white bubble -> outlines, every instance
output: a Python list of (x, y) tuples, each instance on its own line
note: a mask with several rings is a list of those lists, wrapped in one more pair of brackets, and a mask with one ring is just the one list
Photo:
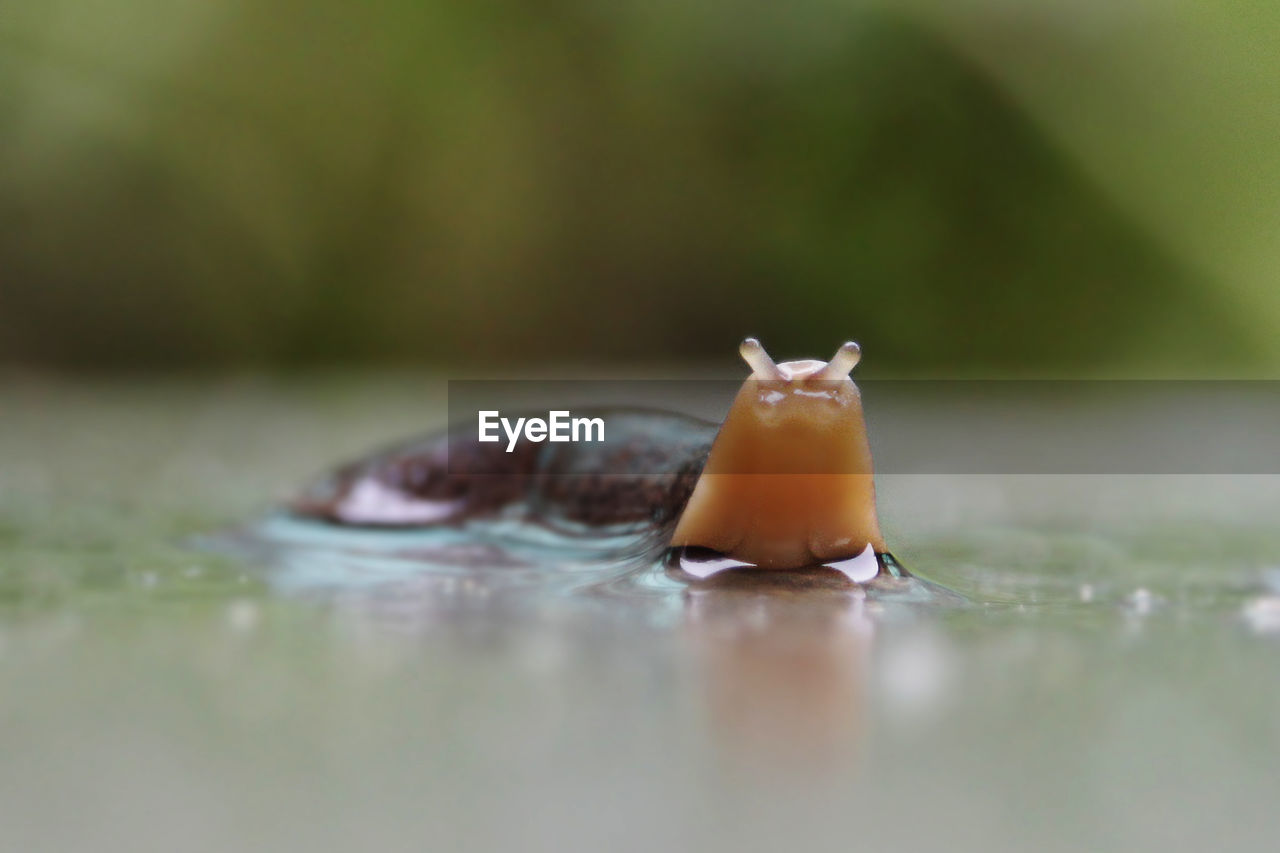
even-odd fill
[(1163, 603), (1162, 599), (1144, 587), (1139, 587), (1124, 598), (1123, 605), (1133, 613), (1140, 615), (1147, 614)]
[(1259, 633), (1280, 633), (1280, 596), (1269, 595), (1255, 598), (1247, 602), (1242, 606), (1241, 615), (1252, 630)]

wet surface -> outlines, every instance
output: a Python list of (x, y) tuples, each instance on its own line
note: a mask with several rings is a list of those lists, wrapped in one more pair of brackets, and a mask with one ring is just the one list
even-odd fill
[(1273, 812), (1280, 785), (1280, 478), (1269, 476), (890, 476), (880, 479), (881, 512), (894, 554), (918, 577), (858, 585), (831, 571), (689, 579), (637, 554), (634, 538), (589, 539), (502, 520), (434, 533), (350, 532), (273, 514), (274, 501), (327, 463), (437, 422), (440, 387), (418, 377), (329, 377), (325, 381), (73, 384), (7, 379), (0, 396), (0, 826), (11, 849), (553, 849), (1038, 849), (1269, 849), (1280, 826)]

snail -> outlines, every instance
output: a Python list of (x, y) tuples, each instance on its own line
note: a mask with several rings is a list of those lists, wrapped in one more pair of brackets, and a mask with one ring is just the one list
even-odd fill
[(790, 570), (827, 565), (857, 582), (908, 575), (887, 550), (877, 516), (872, 461), (859, 390), (849, 375), (862, 355), (856, 342), (842, 344), (830, 361), (806, 360), (775, 363), (757, 339), (747, 338), (739, 350), (751, 371), (721, 425), (677, 413), (640, 409), (610, 409), (592, 413), (608, 423), (609, 441), (602, 443), (483, 443), (469, 424), (400, 445), (343, 466), (304, 489), (288, 506), (294, 515), (341, 525), (404, 528), (457, 524), (480, 518), (515, 515), (531, 523), (572, 526), (579, 532), (630, 530), (648, 533), (685, 573), (701, 579), (728, 568)]

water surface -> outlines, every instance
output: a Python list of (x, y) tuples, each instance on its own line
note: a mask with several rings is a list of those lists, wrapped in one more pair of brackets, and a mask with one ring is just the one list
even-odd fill
[(272, 515), (275, 499), (328, 463), (440, 421), (443, 384), (420, 376), (328, 377), (311, 380), (69, 382), (11, 376), (0, 385), (0, 825), (5, 849), (343, 850), (377, 845), (385, 849), (1002, 849), (1271, 849), (1280, 826), (1274, 807), (1280, 788), (1280, 479), (1272, 476), (882, 476), (879, 489), (886, 536), (905, 565), (954, 594), (899, 594), (829, 581), (686, 584), (635, 560), (624, 541), (571, 543), (498, 524), (434, 535), (338, 534)]

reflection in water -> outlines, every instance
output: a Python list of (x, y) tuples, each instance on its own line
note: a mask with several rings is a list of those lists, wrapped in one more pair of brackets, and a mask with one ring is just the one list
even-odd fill
[(490, 522), (413, 532), (344, 529), (274, 516), (221, 543), (258, 559), (276, 590), (324, 602), (373, 630), (437, 637), (458, 644), (458, 654), (483, 656), (499, 648), (519, 656), (532, 649), (591, 649), (622, 635), (653, 649), (673, 641), (667, 665), (694, 674), (694, 700), (703, 708), (706, 737), (721, 758), (749, 769), (764, 782), (787, 768), (798, 776), (825, 768), (847, 767), (865, 732), (868, 683), (869, 661), (878, 625), (915, 605), (954, 605), (961, 599), (918, 578), (886, 571), (866, 583), (854, 583), (847, 572), (832, 568), (779, 572), (752, 569), (723, 571), (703, 580), (647, 555), (638, 557), (634, 539), (590, 540)]
[(815, 765), (845, 763), (856, 747), (864, 724), (864, 696), (867, 662), (875, 629), (866, 592), (832, 570), (794, 573), (728, 572), (687, 590), (685, 629), (707, 691), (706, 701), (710, 729), (732, 755), (750, 765), (812, 769)]

